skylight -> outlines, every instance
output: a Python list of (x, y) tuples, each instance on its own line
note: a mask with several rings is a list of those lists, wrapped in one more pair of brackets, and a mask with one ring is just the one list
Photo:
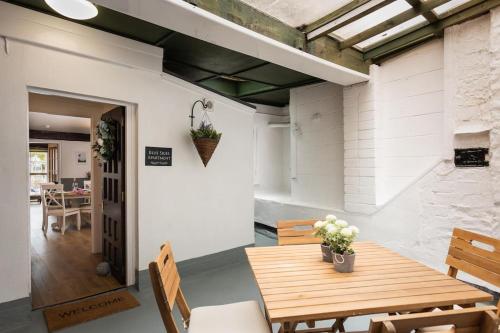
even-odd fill
[(364, 49), (380, 42), (391, 37), (395, 36), (395, 35), (405, 31), (409, 32), (417, 27), (423, 26), (429, 22), (421, 15), (414, 18), (392, 28), (384, 32), (355, 45), (358, 49)]
[(404, 0), (396, 0), (396, 1), (382, 8), (377, 10), (370, 14), (360, 19), (333, 32), (331, 35), (338, 38), (342, 40), (349, 38), (363, 31), (373, 27), (407, 10), (413, 8)]

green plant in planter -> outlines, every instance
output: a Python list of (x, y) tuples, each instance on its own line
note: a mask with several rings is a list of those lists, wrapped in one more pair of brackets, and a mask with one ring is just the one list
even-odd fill
[(191, 137), (201, 159), (205, 167), (206, 167), (212, 156), (217, 146), (222, 135), (223, 134), (218, 132), (213, 128), (212, 124), (202, 121), (197, 129), (191, 129), (190, 132)]
[(191, 136), (193, 140), (200, 139), (209, 139), (220, 140), (222, 133), (218, 132), (214, 129), (212, 124), (204, 122), (201, 122), (197, 130), (192, 128), (190, 131)]

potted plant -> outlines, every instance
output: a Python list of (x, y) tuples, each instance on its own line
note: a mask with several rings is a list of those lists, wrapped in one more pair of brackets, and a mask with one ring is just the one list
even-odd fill
[(349, 226), (347, 222), (342, 220), (336, 220), (328, 229), (325, 239), (331, 250), (334, 268), (337, 272), (344, 273), (348, 273), (353, 271), (355, 258), (355, 253), (351, 245), (359, 233), (359, 229), (355, 226)]
[(191, 137), (196, 148), (205, 167), (206, 167), (214, 152), (218, 144), (222, 134), (218, 132), (213, 128), (212, 124), (202, 121), (197, 129), (191, 129), (190, 132)]
[(96, 142), (92, 146), (92, 148), (95, 153), (97, 158), (101, 161), (107, 161), (111, 160), (116, 149), (117, 144), (116, 133), (116, 122), (111, 119), (107, 120), (100, 120), (96, 127)]
[(336, 216), (332, 215), (327, 215), (324, 221), (317, 221), (314, 225), (314, 233), (315, 237), (319, 237), (322, 241), (321, 245), (322, 255), (323, 261), (331, 263), (333, 262), (332, 253), (329, 244), (327, 243), (326, 236), (331, 228), (331, 226), (336, 222)]

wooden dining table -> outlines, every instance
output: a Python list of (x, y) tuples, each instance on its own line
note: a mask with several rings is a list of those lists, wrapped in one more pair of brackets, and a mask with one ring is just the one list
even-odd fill
[[(357, 242), (352, 245), (356, 253), (354, 273), (339, 273), (334, 270), (332, 263), (323, 262), (319, 244), (262, 247), (246, 248), (246, 253), (265, 306), (265, 313), (269, 324), (281, 323), (280, 332), (328, 332), (345, 331), (343, 324), (348, 317), (372, 314), (383, 314), (407, 311), (424, 311), (439, 307), (447, 307), (455, 305), (472, 306), (477, 302), (488, 301), (492, 299), (491, 295), (431, 268), (412, 259), (407, 258), (374, 242)], [(312, 329), (296, 330), (297, 324), (305, 322), (312, 328), (317, 320), (335, 320), (333, 325), (326, 330)]]

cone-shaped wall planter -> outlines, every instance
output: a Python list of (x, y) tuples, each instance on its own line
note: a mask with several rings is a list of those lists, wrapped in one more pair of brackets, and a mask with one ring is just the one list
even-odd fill
[(198, 139), (193, 139), (194, 144), (205, 167), (206, 167), (212, 156), (219, 142), (219, 139), (205, 138), (196, 138)]

